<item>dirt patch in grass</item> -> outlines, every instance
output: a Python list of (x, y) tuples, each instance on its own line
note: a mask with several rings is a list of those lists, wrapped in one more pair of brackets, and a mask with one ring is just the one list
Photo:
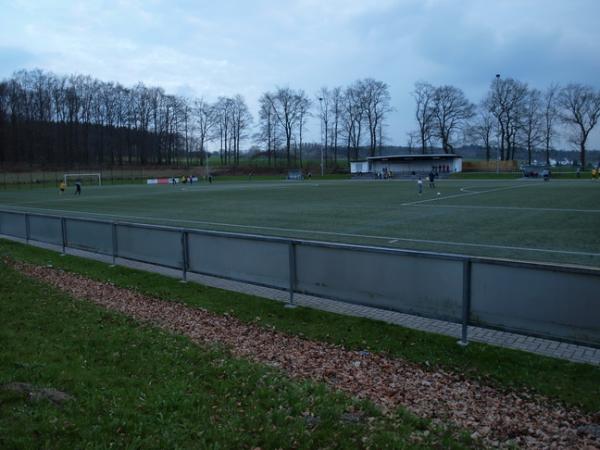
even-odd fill
[(217, 315), (202, 309), (188, 307), (179, 303), (159, 300), (128, 290), (49, 267), (45, 267), (7, 260), (8, 264), (25, 274), (62, 290), (79, 299), (86, 299), (109, 309), (121, 312), (140, 321), (157, 325), (165, 329), (185, 335), (197, 343), (226, 346), (234, 355), (279, 368), (291, 377), (317, 380), (359, 398), (368, 398), (388, 411), (403, 406), (418, 416), (429, 419), (440, 425), (450, 423), (470, 431), (473, 437), (480, 439), (486, 444), (497, 447), (516, 445), (526, 448), (600, 448), (600, 441), (595, 432), (600, 419), (525, 391), (504, 392), (449, 371), (429, 369), (403, 360), (365, 351), (349, 351), (340, 346), (309, 340), (285, 334), (260, 324), (261, 318), (256, 317), (256, 324), (244, 323), (228, 315)]
[(12, 382), (0, 386), (0, 390), (8, 391), (18, 393), (26, 396), (29, 401), (38, 402), (36, 401), (47, 400), (60, 407), (63, 403), (75, 399), (71, 395), (53, 388), (40, 388), (29, 383), (19, 382)]

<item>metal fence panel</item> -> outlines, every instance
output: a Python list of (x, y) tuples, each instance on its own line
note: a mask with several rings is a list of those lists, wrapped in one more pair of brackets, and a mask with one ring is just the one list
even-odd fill
[(30, 215), (29, 218), (30, 239), (41, 242), (58, 245), (62, 245), (62, 232), (61, 217)]
[(0, 212), (0, 233), (6, 235), (26, 239), (26, 223), (25, 214), (21, 213)]
[(297, 291), (309, 294), (342, 299), (350, 302), (442, 319), (457, 321), (461, 319), (463, 262), (456, 260), (425, 258), (414, 255), (368, 251), (354, 249), (307, 245), (298, 245), (296, 249), (297, 261)]
[(188, 237), (189, 247), (189, 271), (217, 276), (280, 288), (287, 288), (289, 284), (289, 263), (288, 244), (276, 242), (190, 233)]
[(600, 341), (600, 276), (584, 272), (560, 271), (549, 268), (503, 265), (474, 262), (472, 277), (471, 320), (473, 324), (501, 328), (505, 330), (598, 345)]
[(112, 224), (107, 222), (101, 222), (72, 219), (65, 219), (67, 246), (73, 248), (105, 254), (112, 255)]
[(63, 237), (63, 223), (67, 246), (107, 254), (117, 253), (118, 257), (284, 289), (298, 292), (456, 322), (461, 320), (463, 300), (471, 324), (593, 345), (600, 346), (600, 270), (573, 268), (477, 258), (468, 259), (440, 254), (410, 253), (367, 247), (274, 239), (245, 235), (231, 235), (154, 226), (96, 221), (5, 211), (0, 211), (0, 234), (26, 239), (28, 229), (30, 239), (61, 246)]
[(131, 259), (165, 266), (173, 268), (183, 268), (183, 256), (181, 240), (182, 232), (174, 229), (162, 229), (154, 227), (153, 228), (126, 224), (116, 224), (116, 231), (118, 256)]

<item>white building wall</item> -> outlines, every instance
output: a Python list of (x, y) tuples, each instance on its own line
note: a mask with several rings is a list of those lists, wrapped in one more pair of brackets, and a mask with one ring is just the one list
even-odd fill
[(350, 168), (351, 174), (360, 173), (366, 173), (370, 172), (369, 166), (369, 162), (367, 161), (359, 161), (357, 162), (351, 162), (350, 164)]
[(453, 172), (462, 172), (462, 158), (454, 158), (453, 165)]
[[(428, 174), (432, 170), (442, 173), (453, 173), (462, 171), (462, 158), (453, 158), (453, 159), (418, 161), (420, 160), (415, 160), (403, 162), (378, 161), (380, 160), (371, 161), (371, 172), (376, 173), (380, 173), (386, 171), (392, 171), (396, 175), (402, 175), (411, 174), (413, 171), (417, 174)], [(448, 172), (444, 171), (445, 166), (448, 166)]]

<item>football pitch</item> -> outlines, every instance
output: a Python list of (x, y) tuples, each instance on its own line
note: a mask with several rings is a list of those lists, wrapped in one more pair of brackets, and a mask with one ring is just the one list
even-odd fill
[(0, 209), (79, 217), (144, 223), (324, 241), (547, 262), (553, 262), (600, 267), (600, 183), (587, 180), (438, 180), (435, 188), (430, 188), (425, 180), (422, 194), (418, 194), (415, 180), (316, 180), (300, 181), (263, 181), (199, 183), (192, 185), (111, 185), (99, 187), (83, 186), (83, 195), (75, 196), (71, 188), (61, 196), (56, 189), (22, 189), (0, 191)]

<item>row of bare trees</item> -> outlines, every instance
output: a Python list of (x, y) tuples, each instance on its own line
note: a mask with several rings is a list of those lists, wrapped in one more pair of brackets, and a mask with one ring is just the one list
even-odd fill
[(161, 88), (138, 84), (130, 88), (111, 82), (103, 82), (87, 76), (60, 76), (39, 70), (17, 72), (10, 79), (0, 82), (0, 163), (69, 167), (77, 165), (121, 165), (125, 164), (166, 165), (189, 164), (192, 154), (204, 155), (207, 142), (219, 140), (222, 163), (231, 164), (239, 162), (241, 142), (246, 136), (252, 120), (248, 107), (241, 96), (219, 98), (215, 104), (209, 104), (200, 99), (193, 100), (165, 93)]
[(256, 142), (263, 144), (267, 155), (269, 165), (277, 163), (277, 150), (283, 147), (285, 151), (286, 167), (291, 167), (296, 164), (302, 166), (303, 156), (303, 135), (312, 104), (311, 100), (304, 91), (287, 88), (278, 88), (273, 92), (266, 92), (259, 98), (259, 129), (255, 136)]
[[(221, 163), (227, 165), (239, 164), (243, 141), (252, 139), (263, 147), (270, 164), (277, 165), (277, 158), (283, 158), (287, 167), (302, 167), (307, 123), (311, 117), (317, 116), (322, 124), (322, 148), (326, 161), (337, 163), (338, 153), (345, 152), (346, 158), (357, 157), (360, 146), (368, 146), (370, 156), (382, 145), (384, 122), (387, 113), (391, 110), (388, 86), (384, 83), (370, 78), (359, 80), (346, 88), (323, 88), (312, 98), (303, 91), (287, 87), (264, 93), (259, 100), (259, 121), (256, 133), (251, 134), (253, 118), (242, 96), (221, 97), (214, 103), (167, 94), (160, 88), (140, 84), (130, 87), (110, 82), (103, 82), (88, 76), (61, 76), (39, 70), (17, 72), (9, 79), (0, 82), (0, 163), (70, 167), (80, 165), (116, 165), (131, 164), (152, 165), (190, 163), (192, 155), (199, 155), (203, 164), (208, 146), (218, 146)], [(313, 143), (310, 147), (313, 154), (321, 148)]]
[(386, 83), (370, 78), (355, 81), (355, 82), (346, 88), (338, 87), (331, 89), (325, 87), (320, 90), (317, 97), (320, 103), (319, 112), (322, 128), (325, 161), (332, 151), (334, 164), (337, 161), (340, 143), (344, 147), (347, 160), (358, 158), (358, 151), (361, 146), (367, 146), (369, 156), (375, 156), (376, 152), (383, 145), (386, 114), (392, 111), (389, 89)]
[(475, 105), (468, 100), (462, 90), (450, 85), (436, 87), (428, 83), (417, 82), (413, 93), (416, 103), (415, 117), (418, 125), (418, 131), (412, 135), (417, 135), (423, 154), (436, 140), (440, 143), (444, 152), (449, 153), (454, 150), (453, 142), (458, 132), (463, 130), (475, 113)]
[(579, 150), (581, 164), (585, 166), (587, 141), (590, 133), (600, 119), (600, 91), (582, 84), (569, 84), (563, 87), (553, 84), (544, 91), (529, 87), (526, 83), (510, 78), (503, 79), (497, 74), (484, 98), (477, 106), (469, 101), (461, 90), (452, 86), (435, 86), (422, 82), (416, 83), (413, 95), (416, 104), (415, 117), (418, 127), (416, 131), (409, 133), (409, 148), (418, 142), (423, 154), (437, 144), (447, 153), (453, 151), (453, 141), (484, 146), (486, 157), (489, 161), (493, 148), (497, 149), (498, 159), (513, 160), (525, 156), (530, 164), (534, 150), (545, 149), (547, 163), (557, 136), (562, 133), (564, 138)]
[[(240, 95), (219, 98), (214, 103), (167, 94), (160, 88), (139, 84), (129, 87), (80, 75), (60, 76), (39, 70), (17, 72), (8, 80), (0, 81), (0, 164), (8, 163), (67, 167), (75, 165), (173, 164), (190, 163), (192, 155), (198, 155), (203, 164), (209, 142), (213, 149), (218, 145), (221, 164), (239, 165), (243, 142), (259, 144), (271, 165), (283, 162), (287, 167), (301, 167), (308, 151), (312, 156), (321, 149), (325, 165), (338, 162), (338, 158), (358, 159), (361, 147), (372, 157), (383, 146), (387, 115), (392, 110), (389, 89), (386, 83), (370, 78), (360, 79), (346, 87), (321, 88), (315, 96), (287, 87), (264, 93), (259, 100), (258, 123), (255, 128), (248, 106)], [(531, 161), (534, 150), (544, 148), (547, 160), (559, 134), (579, 148), (581, 163), (585, 164), (587, 140), (600, 117), (600, 91), (581, 84), (553, 85), (543, 92), (518, 80), (497, 76), (490, 84), (488, 92), (478, 106), (469, 101), (461, 89), (450, 85), (436, 86), (423, 82), (416, 83), (414, 91), (416, 131), (409, 133), (409, 148), (418, 145), (423, 153), (439, 146), (446, 153), (453, 152), (457, 143), (482, 145), (489, 160), (495, 148), (500, 159), (508, 160), (525, 157)], [(321, 132), (320, 144), (306, 144), (307, 126), (312, 116), (319, 119)]]
[(139, 84), (130, 88), (115, 83), (99, 81), (88, 76), (59, 76), (39, 70), (16, 72), (13, 77), (0, 83), (0, 162), (69, 166), (77, 164), (173, 164), (182, 148), (190, 152), (190, 107), (183, 98), (166, 94), (161, 88), (152, 88)]
[[(321, 88), (314, 98), (309, 97), (303, 90), (295, 90), (287, 87), (264, 93), (259, 100), (259, 129), (255, 137), (257, 142), (264, 146), (269, 162), (277, 160), (277, 148), (284, 148), (287, 166), (296, 165), (302, 167), (304, 147), (304, 137), (308, 118), (315, 115), (320, 119), (321, 141), (324, 164), (331, 162), (336, 165), (340, 154), (344, 153), (348, 160), (352, 157), (357, 158), (359, 147), (368, 146), (369, 155), (374, 156), (376, 151), (382, 145), (384, 123), (387, 113), (391, 111), (389, 88), (385, 83), (369, 78), (355, 81), (348, 87)], [(309, 147), (314, 150), (315, 145)]]

